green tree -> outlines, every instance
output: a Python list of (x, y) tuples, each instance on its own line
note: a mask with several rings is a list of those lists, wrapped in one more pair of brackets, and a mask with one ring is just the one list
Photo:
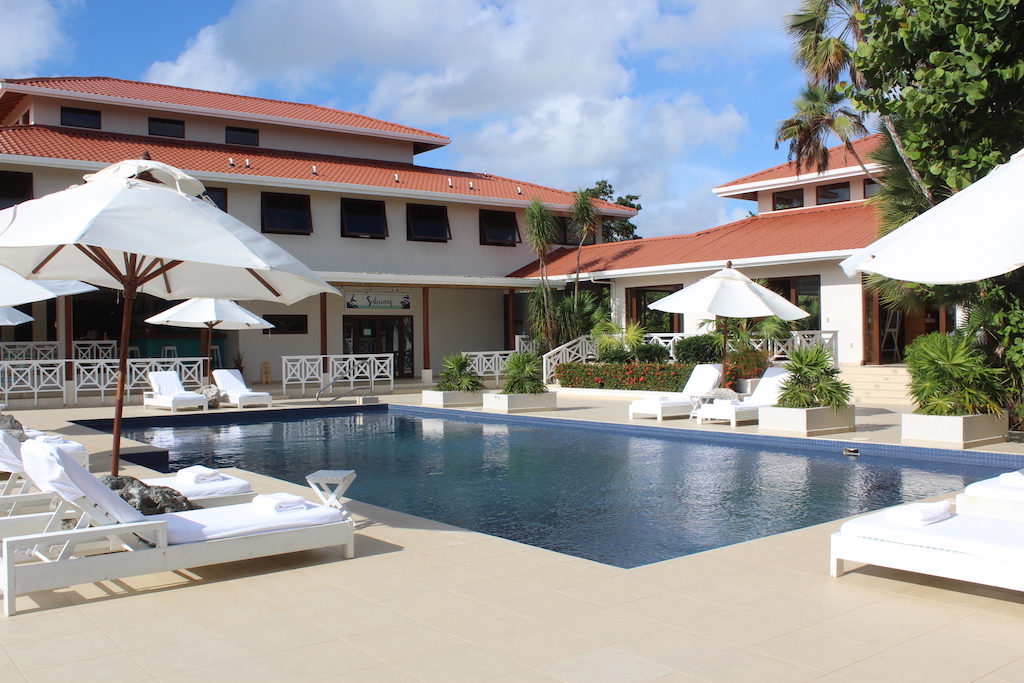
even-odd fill
[(537, 255), (541, 273), (540, 294), (537, 298), (541, 311), (531, 311), (538, 316), (534, 318), (535, 325), (539, 319), (542, 332), (541, 337), (550, 349), (556, 346), (555, 341), (556, 332), (553, 317), (553, 308), (547, 274), (547, 256), (556, 239), (556, 222), (554, 217), (539, 199), (534, 199), (526, 209), (525, 216), (526, 239), (531, 250)]
[(833, 88), (847, 77), (854, 87), (861, 87), (863, 80), (853, 61), (853, 54), (857, 46), (865, 41), (862, 27), (857, 20), (857, 15), (862, 9), (860, 0), (804, 0), (799, 9), (787, 17), (786, 30), (794, 42), (794, 60), (805, 72), (812, 83)]
[(593, 198), (584, 190), (577, 190), (574, 194), (574, 198), (569, 221), (572, 228), (580, 240), (576, 251), (576, 263), (573, 293), (573, 302), (577, 305), (579, 296), (579, 280), (581, 265), (581, 251), (584, 243), (595, 238), (597, 230), (599, 217), (593, 202)]
[[(638, 202), (640, 195), (628, 195), (615, 197), (614, 188), (609, 181), (603, 179), (596, 182), (593, 187), (583, 190), (583, 192), (594, 198), (601, 199), (640, 211), (642, 207)], [(614, 242), (641, 239), (636, 233), (636, 227), (629, 219), (622, 218), (611, 220), (605, 220), (602, 225), (602, 238), (604, 242)]]

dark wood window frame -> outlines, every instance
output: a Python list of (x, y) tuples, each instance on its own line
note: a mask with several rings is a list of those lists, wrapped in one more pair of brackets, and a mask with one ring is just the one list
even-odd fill
[(842, 182), (825, 185), (816, 186), (816, 205), (824, 205), (850, 201), (850, 182)]
[(61, 122), (62, 126), (76, 127), (94, 129), (101, 129), (102, 116), (100, 110), (95, 110), (63, 106), (60, 108)]
[[(451, 230), (446, 206), (439, 205), (415, 204), (411, 203), (407, 205), (407, 241), (447, 242), (451, 240)], [(439, 234), (442, 228), (445, 233), (443, 237)]]
[(372, 200), (342, 197), (341, 202), (341, 237), (372, 239), (387, 239), (388, 231), (385, 202), (381, 200)]
[(225, 140), (226, 144), (233, 144), (251, 146), (259, 146), (259, 129), (248, 128), (233, 126), (226, 126), (225, 131)]
[(279, 315), (272, 314), (260, 316), (276, 327), (262, 330), (264, 334), (275, 335), (302, 335), (309, 334), (308, 327), (308, 315), (304, 314), (281, 314)]
[(180, 120), (155, 117), (149, 117), (148, 122), (148, 134), (152, 136), (168, 137), (173, 138), (185, 138), (185, 124), (184, 120)]
[(263, 233), (280, 234), (305, 235), (312, 234), (313, 230), (311, 213), (310, 196), (306, 194), (300, 194), (271, 192), (261, 192), (261, 229)]
[(805, 204), (805, 192), (803, 188), (790, 189), (774, 192), (772, 196), (772, 205), (774, 211), (796, 208), (802, 208)]
[(207, 186), (205, 192), (206, 196), (224, 212), (228, 212), (228, 192), (227, 188), (215, 187), (211, 187)]
[(4, 209), (33, 198), (34, 188), (33, 184), (34, 180), (32, 173), (13, 171), (0, 171), (0, 209)]
[(521, 241), (517, 217), (514, 211), (503, 211), (484, 209), (479, 210), (480, 245), (509, 246), (513, 247)]

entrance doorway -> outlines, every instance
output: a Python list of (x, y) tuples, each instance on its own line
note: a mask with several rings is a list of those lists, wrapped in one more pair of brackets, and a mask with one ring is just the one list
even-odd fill
[(343, 321), (344, 354), (377, 354), (390, 353), (395, 356), (395, 377), (412, 377), (414, 369), (413, 316), (359, 316), (345, 315)]

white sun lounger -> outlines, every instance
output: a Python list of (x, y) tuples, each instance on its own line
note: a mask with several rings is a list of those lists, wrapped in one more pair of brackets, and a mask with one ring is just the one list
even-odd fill
[(689, 416), (700, 396), (706, 395), (718, 387), (722, 372), (722, 364), (700, 364), (695, 366), (683, 389), (677, 393), (635, 400), (629, 405), (629, 420), (641, 416), (653, 416), (661, 422), (665, 417), (680, 416)]
[(269, 392), (253, 392), (246, 386), (239, 370), (235, 369), (219, 369), (213, 371), (213, 380), (222, 393), (221, 401), (228, 405), (235, 405), (240, 409), (250, 405), (264, 405), (272, 408), (272, 398)]
[[(78, 511), (91, 527), (2, 538), (2, 571), (5, 615), (15, 614), (17, 595), (85, 583), (195, 567), (332, 546), (342, 546), (344, 558), (354, 557), (354, 523), (347, 511), (306, 502), (295, 512), (276, 513), (254, 503), (178, 513), (143, 516), (57, 448), (41, 443), (28, 443), (22, 450), (27, 473), (39, 489), (57, 494)], [(109, 551), (85, 554), (96, 549), (97, 542), (108, 544)]]
[(964, 514), (1020, 522), (1024, 522), (1024, 474), (1017, 472), (1010, 472), (997, 477), (976, 482), (967, 486), (964, 491), (956, 497), (956, 507), (958, 514)]
[(206, 397), (198, 393), (185, 390), (177, 373), (170, 371), (155, 371), (147, 374), (153, 391), (144, 392), (143, 401), (144, 407), (168, 408), (172, 411), (176, 411), (182, 408), (199, 408), (204, 411), (208, 410), (208, 401)]
[(729, 421), (732, 427), (736, 427), (739, 421), (757, 421), (760, 407), (774, 405), (778, 400), (782, 384), (790, 374), (785, 369), (772, 367), (766, 370), (750, 396), (740, 401), (718, 400), (704, 404), (695, 409), (693, 414), (697, 420), (698, 424), (702, 424), (706, 420), (720, 420)]
[(831, 577), (843, 576), (845, 560), (1020, 591), (1024, 591), (1024, 523), (958, 514), (924, 526), (916, 526), (894, 523), (884, 510), (847, 521), (831, 537)]

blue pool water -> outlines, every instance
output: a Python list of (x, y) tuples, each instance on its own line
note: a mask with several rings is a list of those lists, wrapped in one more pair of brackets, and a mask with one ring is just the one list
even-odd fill
[(125, 436), (169, 449), (172, 470), (197, 463), (215, 467), (238, 467), (297, 483), (317, 469), (355, 469), (359, 475), (347, 494), (356, 500), (620, 567), (632, 567), (816, 524), (879, 508), (960, 489), (968, 483), (1005, 471), (988, 467), (867, 457), (847, 458), (840, 453), (783, 451), (775, 448), (701, 442), (674, 433), (663, 438), (575, 426), (556, 426), (541, 420), (435, 419), (384, 411), (366, 411), (302, 420), (204, 426), (125, 428)]

